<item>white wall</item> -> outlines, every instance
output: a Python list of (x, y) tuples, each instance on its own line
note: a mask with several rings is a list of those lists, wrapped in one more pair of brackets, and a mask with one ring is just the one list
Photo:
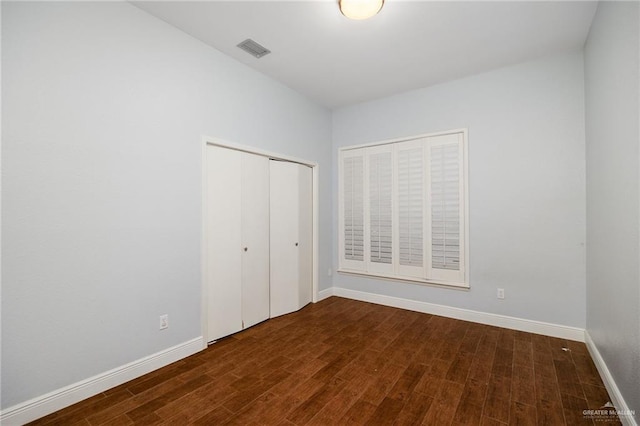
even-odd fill
[[(5, 408), (200, 336), (201, 152), (201, 135), (208, 135), (320, 163), (320, 251), (321, 289), (331, 286), (325, 272), (331, 265), (331, 175), (330, 113), (287, 88), (233, 60), (127, 3), (15, 3), (2, 4), (3, 145), (2, 300), (2, 408)], [(169, 313), (170, 329), (158, 331), (159, 314)]]
[[(584, 136), (583, 59), (580, 51), (506, 68), (443, 84), (337, 110), (333, 116), (333, 154), (336, 159), (338, 147), (459, 128), (469, 128), (470, 212), (470, 290), (466, 291), (393, 282), (335, 274), (333, 286), (582, 328), (585, 324), (585, 181)], [(334, 249), (337, 245), (337, 169), (334, 163)], [(497, 287), (505, 288), (506, 300), (496, 300)], [(333, 264), (337, 266), (337, 248)]]
[(640, 414), (640, 159), (640, 98), (639, 54), (640, 48), (639, 4), (635, 2), (600, 2), (585, 48), (587, 209), (587, 330), (611, 373), (629, 408), (636, 410), (636, 417)]

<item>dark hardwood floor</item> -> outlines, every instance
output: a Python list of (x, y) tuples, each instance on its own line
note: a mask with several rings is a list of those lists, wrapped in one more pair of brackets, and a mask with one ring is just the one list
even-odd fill
[(358, 424), (439, 425), (494, 425), (509, 424), (532, 425), (593, 424), (593, 420), (583, 418), (583, 409), (598, 409), (610, 400), (585, 344), (333, 297), (295, 313), (267, 321), (212, 345), (204, 351), (33, 422), (34, 425), (129, 425), (133, 424), (202, 425), (354, 425)]

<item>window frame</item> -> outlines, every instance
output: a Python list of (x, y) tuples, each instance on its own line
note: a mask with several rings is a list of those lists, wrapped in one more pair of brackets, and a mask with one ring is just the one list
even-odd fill
[[(338, 272), (342, 274), (363, 276), (422, 285), (433, 285), (461, 289), (469, 289), (469, 184), (468, 161), (468, 129), (463, 128), (439, 132), (342, 147), (338, 149), (338, 249)], [(393, 145), (406, 142), (418, 144), (423, 144), (423, 181), (425, 186), (422, 190), (424, 199), (423, 206), (424, 225), (423, 234), (424, 246), (431, 243), (431, 206), (427, 199), (430, 193), (430, 166), (427, 162), (430, 156), (431, 145), (420, 140), (449, 135), (458, 135), (462, 138), (460, 146), (462, 179), (461, 198), (463, 205), (461, 212), (463, 218), (462, 231), (464, 236), (459, 240), (463, 247), (460, 252), (462, 273), (464, 281), (453, 281), (431, 277), (427, 277), (431, 270), (431, 249), (424, 254), (423, 277), (402, 274), (403, 269), (398, 260), (399, 252), (398, 181), (398, 166), (397, 149)], [(369, 174), (368, 151), (359, 151), (371, 147), (375, 151), (384, 150), (386, 145), (392, 145), (392, 175), (393, 195), (392, 201), (393, 233), (393, 265), (395, 270), (382, 270), (368, 267), (371, 263), (369, 258), (370, 254), (369, 239), (365, 238), (364, 257), (363, 261), (350, 261), (344, 259), (344, 182), (343, 157), (348, 156), (357, 156), (358, 152), (362, 153), (364, 174), (363, 189), (365, 199), (363, 210), (365, 228), (363, 232), (366, 236), (370, 231), (369, 226), (368, 186)]]

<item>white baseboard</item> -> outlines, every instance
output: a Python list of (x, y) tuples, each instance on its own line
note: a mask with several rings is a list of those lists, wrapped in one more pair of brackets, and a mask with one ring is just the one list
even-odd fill
[(0, 424), (7, 425), (21, 425), (49, 414), (143, 375), (198, 352), (206, 347), (205, 339), (199, 337), (156, 353), (92, 377), (8, 408), (0, 412)]
[(585, 332), (585, 342), (588, 349), (599, 373), (602, 378), (608, 392), (617, 411), (621, 412), (620, 421), (626, 426), (638, 426), (638, 424), (633, 416), (623, 414), (631, 412), (614, 380), (605, 362), (595, 344), (586, 330)]
[(334, 295), (334, 288), (332, 287), (323, 290), (318, 292), (317, 302), (318, 302)]
[(336, 287), (333, 287), (332, 295), (394, 307), (425, 313), (479, 323), (500, 327), (550, 336), (554, 337), (583, 342), (585, 338), (584, 329), (525, 319), (459, 308), (377, 294)]

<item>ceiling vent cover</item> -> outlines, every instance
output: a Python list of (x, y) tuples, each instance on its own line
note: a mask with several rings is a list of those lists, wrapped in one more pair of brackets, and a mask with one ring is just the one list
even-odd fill
[(241, 49), (247, 52), (257, 58), (260, 58), (272, 52), (251, 39), (247, 39), (236, 45)]

